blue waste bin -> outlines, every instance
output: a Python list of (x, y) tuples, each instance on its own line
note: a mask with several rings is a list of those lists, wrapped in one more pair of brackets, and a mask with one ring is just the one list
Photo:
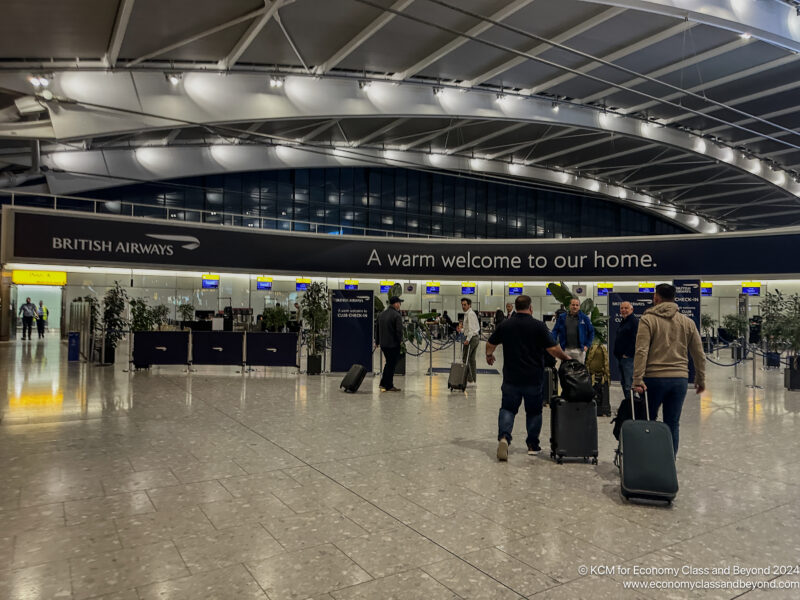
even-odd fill
[(68, 361), (80, 361), (80, 332), (70, 332), (68, 335)]

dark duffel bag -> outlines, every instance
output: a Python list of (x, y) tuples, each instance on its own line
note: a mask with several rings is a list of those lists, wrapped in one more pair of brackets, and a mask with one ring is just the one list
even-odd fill
[(340, 388), (344, 388), (346, 392), (354, 393), (358, 390), (364, 379), (367, 371), (365, 367), (359, 364), (354, 364), (344, 377), (340, 385)]
[(594, 396), (594, 390), (592, 384), (592, 378), (586, 366), (575, 360), (563, 361), (558, 371), (561, 387), (561, 397), (568, 402), (589, 402), (593, 400)]
[[(610, 422), (614, 425), (613, 432), (614, 437), (619, 441), (621, 427), (624, 422), (633, 418), (633, 414), (630, 400), (624, 398), (621, 402), (617, 410), (615, 418)], [(636, 419), (646, 420), (647, 407), (644, 405), (644, 401), (640, 398), (633, 402), (636, 407)]]

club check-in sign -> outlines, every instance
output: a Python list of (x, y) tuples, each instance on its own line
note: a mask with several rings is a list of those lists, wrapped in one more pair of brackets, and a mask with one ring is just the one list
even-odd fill
[(206, 271), (266, 272), (315, 275), (339, 274), (400, 280), (407, 275), (428, 278), (525, 280), (570, 280), (593, 277), (612, 281), (627, 277), (650, 282), (677, 277), (722, 275), (744, 279), (775, 276), (796, 277), (800, 274), (800, 228), (748, 232), (607, 238), (504, 240), (452, 240), (322, 235), (294, 232), (280, 232), (202, 224), (181, 225), (160, 220), (3, 206), (2, 262), (75, 265), (156, 267)]

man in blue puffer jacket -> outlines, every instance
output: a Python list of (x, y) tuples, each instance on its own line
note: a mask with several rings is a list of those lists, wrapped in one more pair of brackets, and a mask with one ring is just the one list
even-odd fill
[(569, 311), (561, 314), (558, 318), (552, 332), (566, 354), (583, 364), (585, 360), (586, 352), (591, 345), (594, 337), (594, 329), (588, 316), (580, 310), (580, 301), (574, 297), (570, 302)]

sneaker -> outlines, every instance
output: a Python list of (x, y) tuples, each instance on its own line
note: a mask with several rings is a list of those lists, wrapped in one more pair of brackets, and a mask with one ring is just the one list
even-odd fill
[(386, 391), (393, 392), (400, 392), (401, 390), (402, 389), (395, 387), (393, 387), (389, 389)]
[(533, 446), (529, 445), (528, 444), (527, 451), (528, 455), (537, 455), (541, 452), (541, 448), (538, 444)]
[(497, 453), (497, 457), (499, 461), (508, 461), (508, 449), (509, 445), (507, 440), (503, 437), (498, 443)]

